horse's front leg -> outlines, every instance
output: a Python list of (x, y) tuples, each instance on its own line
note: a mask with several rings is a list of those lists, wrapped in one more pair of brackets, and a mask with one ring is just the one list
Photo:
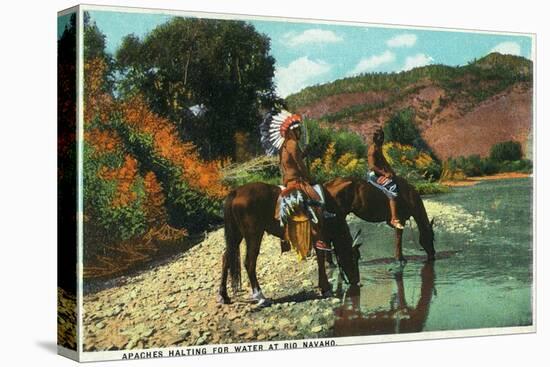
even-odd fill
[(334, 261), (334, 257), (332, 253), (331, 252), (327, 252), (324, 254), (326, 262), (330, 268), (336, 268), (337, 265), (336, 264)]
[(318, 266), (318, 285), (320, 289), (323, 296), (331, 296), (331, 289), (326, 272), (325, 263), (325, 253), (321, 250), (315, 249), (316, 253), (316, 257)]
[(406, 264), (406, 260), (403, 255), (402, 248), (402, 244), (403, 230), (401, 229), (395, 229), (395, 258), (400, 264), (404, 265)]

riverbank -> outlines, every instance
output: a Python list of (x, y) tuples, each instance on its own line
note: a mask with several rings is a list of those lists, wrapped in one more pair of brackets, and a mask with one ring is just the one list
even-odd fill
[(469, 177), (463, 180), (449, 181), (442, 181), (441, 184), (450, 187), (457, 187), (472, 186), (477, 184), (482, 181), (494, 180), (509, 179), (522, 178), (531, 177), (533, 173), (513, 172), (507, 172), (505, 173), (498, 173), (493, 175)]
[[(341, 305), (338, 298), (320, 298), (317, 288), (317, 265), (314, 257), (299, 262), (293, 252), (280, 253), (279, 239), (271, 236), (264, 236), (257, 267), (258, 275), (264, 294), (273, 300), (273, 305), (260, 308), (248, 301), (250, 293), (246, 272), (243, 267), (243, 291), (234, 296), (230, 291), (233, 303), (228, 305), (218, 304), (216, 300), (221, 268), (221, 257), (225, 245), (223, 228), (209, 234), (206, 239), (173, 261), (127, 279), (125, 284), (84, 296), (84, 350), (91, 351), (230, 343), (264, 340), (282, 340), (326, 337), (331, 335), (334, 322), (334, 309)], [(337, 276), (337, 272), (329, 270), (329, 277)]]
[[(336, 330), (342, 323), (341, 300), (337, 298), (320, 298), (317, 288), (317, 266), (314, 257), (299, 263), (294, 252), (280, 253), (279, 239), (268, 235), (264, 237), (257, 265), (258, 277), (265, 295), (274, 302), (269, 306), (259, 308), (249, 300), (250, 292), (246, 271), (242, 270), (243, 290), (236, 295), (230, 293), (233, 304), (221, 305), (216, 301), (221, 269), (221, 258), (224, 248), (224, 231), (220, 228), (209, 233), (204, 240), (169, 262), (127, 277), (108, 288), (86, 294), (84, 298), (84, 350), (91, 351), (233, 343), (274, 340), (311, 339), (341, 335), (348, 331)], [(493, 193), (495, 199), (481, 206), (476, 198), (464, 207), (464, 198), (470, 197), (466, 189), (451, 193), (443, 202), (439, 196), (423, 199), (429, 218), (436, 218), (438, 253), (460, 262), (481, 257), (456, 255), (469, 251), (478, 251), (477, 240), (494, 229), (505, 226), (494, 212), (502, 205), (511, 205), (497, 200), (501, 194)], [(347, 220), (353, 232), (366, 225), (369, 234), (368, 245), (363, 247), (362, 255), (366, 261), (361, 271), (368, 287), (363, 289), (366, 298), (372, 300), (372, 292), (378, 292), (378, 287), (373, 287), (377, 278), (384, 279), (386, 292), (379, 305), (390, 305), (392, 298), (393, 276), (384, 268), (376, 268), (376, 264), (387, 264), (383, 260), (391, 261), (393, 232), (382, 223), (375, 225), (366, 223), (351, 215)], [(425, 254), (417, 242), (417, 233), (413, 222), (410, 229), (408, 225), (404, 238), (405, 256), (412, 260), (407, 276), (414, 280), (418, 275), (414, 259), (423, 261)], [(336, 284), (337, 271), (328, 269), (331, 284)], [(444, 261), (438, 263), (438, 273), (444, 272), (446, 265)], [(506, 242), (507, 238), (497, 238), (499, 244)], [(449, 199), (458, 195), (459, 199)], [(458, 326), (445, 326), (451, 329)], [(368, 314), (368, 307), (363, 313)]]

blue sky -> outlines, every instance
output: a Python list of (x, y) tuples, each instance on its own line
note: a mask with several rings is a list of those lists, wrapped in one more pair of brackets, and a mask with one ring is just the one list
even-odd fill
[[(265, 34), (271, 39), (272, 53), (276, 61), (275, 83), (278, 93), (284, 97), (307, 86), (322, 83), (365, 72), (397, 72), (428, 64), (463, 65), (475, 58), (479, 58), (493, 51), (531, 58), (531, 37), (518, 35), (477, 33), (436, 30), (397, 28), (365, 25), (361, 26), (305, 23), (297, 21), (273, 21), (247, 20), (260, 32)], [(103, 11), (90, 11), (91, 17), (106, 36), (108, 52), (114, 53), (119, 46), (123, 37), (132, 33), (142, 38), (157, 26), (169, 20), (172, 16), (163, 14), (139, 13), (126, 13)]]

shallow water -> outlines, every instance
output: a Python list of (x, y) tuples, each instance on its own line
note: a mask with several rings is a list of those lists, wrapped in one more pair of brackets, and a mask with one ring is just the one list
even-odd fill
[(429, 218), (436, 216), (435, 225), (437, 259), (434, 264), (424, 263), (425, 253), (418, 245), (418, 229), (407, 226), (403, 238), (403, 252), (409, 261), (402, 271), (392, 262), (394, 237), (393, 230), (384, 224), (373, 224), (350, 218), (352, 232), (362, 229), (361, 287), (359, 296), (348, 297), (344, 305), (338, 310), (335, 331), (336, 336), (376, 334), (518, 326), (532, 325), (532, 178), (493, 181), (485, 181), (471, 187), (456, 188), (450, 193), (424, 198)]

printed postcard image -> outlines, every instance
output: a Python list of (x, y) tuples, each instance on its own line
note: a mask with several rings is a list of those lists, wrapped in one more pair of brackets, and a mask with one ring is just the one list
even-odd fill
[(137, 359), (334, 346), (373, 342), (535, 332), (533, 215), (534, 127), (533, 71), (535, 35), (527, 34), (298, 19), (81, 5), (58, 13), (58, 353), (77, 360)]

